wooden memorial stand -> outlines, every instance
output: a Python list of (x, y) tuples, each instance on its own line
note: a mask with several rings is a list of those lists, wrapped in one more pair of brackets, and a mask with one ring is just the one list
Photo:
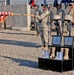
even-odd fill
[[(69, 50), (69, 59), (65, 60), (66, 59), (59, 60), (54, 58), (50, 58), (49, 56), (49, 58), (39, 57), (38, 60), (38, 67), (42, 69), (49, 69), (50, 70), (62, 72), (72, 70), (74, 69), (74, 50), (73, 43), (72, 44), (70, 43), (72, 45), (68, 45), (66, 44), (68, 43), (64, 42), (64, 45), (57, 45), (53, 44), (48, 46), (52, 48), (53, 47), (57, 48), (56, 49), (56, 52), (61, 50), (58, 49), (64, 48), (68, 48)], [(72, 43), (73, 41), (74, 40), (70, 40)], [(67, 41), (67, 40), (63, 40), (66, 41)], [(63, 38), (65, 39), (65, 37)], [(72, 36), (72, 38), (73, 38), (73, 37)], [(52, 38), (52, 40), (53, 40), (53, 39)]]

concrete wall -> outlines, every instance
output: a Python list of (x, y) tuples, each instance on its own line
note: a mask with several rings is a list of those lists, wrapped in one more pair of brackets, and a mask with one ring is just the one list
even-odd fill
[[(7, 21), (6, 19), (7, 25), (11, 25), (13, 27), (29, 27), (30, 23), (30, 18), (29, 20), (30, 16), (29, 17), (27, 16), (8, 16)], [(28, 14), (26, 13), (30, 14), (30, 9), (29, 5), (24, 4), (20, 5), (22, 4), (18, 4), (16, 5), (11, 5), (1, 6), (0, 9), (1, 13), (3, 11), (9, 11), (14, 13), (23, 14)], [(28, 9), (28, 10), (27, 11), (27, 9)], [(28, 11), (29, 11), (29, 12), (28, 13)], [(29, 23), (28, 24), (28, 22), (29, 22)]]
[(10, 5), (15, 4), (26, 4), (26, 1), (28, 0), (10, 0)]

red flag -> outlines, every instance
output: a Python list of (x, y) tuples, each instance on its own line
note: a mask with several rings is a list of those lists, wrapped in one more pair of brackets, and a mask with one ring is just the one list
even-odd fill
[(29, 5), (30, 3), (32, 7), (33, 6), (35, 5), (35, 1), (34, 0), (30, 0)]
[(32, 1), (32, 6), (36, 5), (35, 4), (35, 1), (33, 0)]

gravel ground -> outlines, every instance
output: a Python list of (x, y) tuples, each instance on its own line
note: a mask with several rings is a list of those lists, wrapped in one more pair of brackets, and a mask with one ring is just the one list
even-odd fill
[(38, 57), (42, 55), (43, 51), (40, 47), (41, 45), (41, 40), (39, 36), (35, 36), (35, 31), (23, 31), (7, 30), (0, 30), (0, 75), (74, 75), (74, 71), (69, 71), (61, 73), (53, 71), (47, 70), (38, 69)]

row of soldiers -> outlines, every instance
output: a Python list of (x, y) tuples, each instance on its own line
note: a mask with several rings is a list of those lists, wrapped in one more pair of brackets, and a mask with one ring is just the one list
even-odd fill
[[(33, 15), (32, 13), (32, 17), (35, 19), (35, 23), (37, 35), (40, 35), (41, 36), (42, 44), (42, 49), (45, 49), (43, 48), (48, 49), (49, 47), (48, 48), (49, 43), (49, 39), (51, 32), (52, 23), (55, 16), (54, 14), (53, 16), (53, 12), (50, 10), (50, 6), (42, 4), (41, 4), (43, 12), (41, 14), (41, 11), (39, 9), (39, 5), (35, 5), (35, 11)], [(74, 4), (72, 3), (73, 4), (69, 4), (70, 9), (68, 13), (68, 15), (72, 16), (70, 18), (73, 17), (72, 20), (73, 19), (72, 21), (71, 19), (71, 23), (69, 20), (68, 24), (70, 22), (70, 24), (69, 25), (72, 23), (72, 25), (70, 26), (67, 26), (67, 28), (65, 28), (64, 21), (65, 15), (66, 15), (64, 10), (62, 9), (62, 5), (60, 4), (58, 4), (56, 8), (57, 8), (57, 14), (56, 12), (57, 17), (56, 15), (57, 19), (60, 15), (60, 19), (58, 20), (59, 26), (60, 28), (58, 32), (60, 32), (60, 36), (64, 34), (61, 34), (64, 32), (71, 31), (72, 26), (73, 24), (74, 26), (74, 19), (73, 14), (74, 16)], [(54, 47), (51, 54), (51, 58), (55, 56), (55, 50)], [(68, 59), (68, 53), (69, 49), (67, 49), (65, 54), (65, 58)], [(65, 24), (68, 25), (67, 23)]]

